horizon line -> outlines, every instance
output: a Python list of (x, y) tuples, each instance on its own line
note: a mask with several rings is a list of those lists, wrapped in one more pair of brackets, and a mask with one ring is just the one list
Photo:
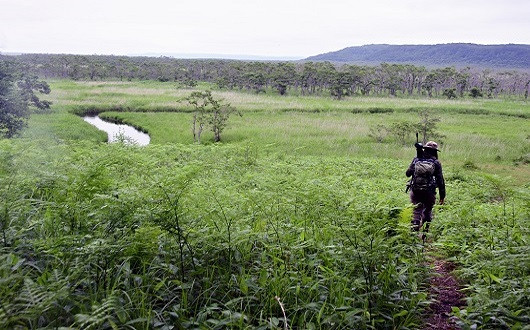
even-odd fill
[(349, 46), (334, 50), (326, 51), (312, 55), (292, 55), (267, 55), (245, 54), (210, 53), (184, 53), (162, 52), (145, 52), (121, 54), (99, 53), (85, 53), (81, 52), (77, 53), (60, 52), (18, 51), (5, 51), (0, 49), (0, 55), (37, 55), (41, 54), (46, 55), (64, 55), (97, 56), (113, 56), (136, 57), (169, 57), (177, 59), (210, 59), (233, 60), (249, 60), (291, 61), (304, 60), (311, 57), (355, 47), (378, 46), (430, 46), (458, 44), (463, 45), (492, 46), (505, 46), (509, 45), (530, 46), (530, 44), (520, 43), (508, 43), (484, 44), (469, 42), (450, 42), (446, 43), (416, 44), (401, 44), (377, 43)]

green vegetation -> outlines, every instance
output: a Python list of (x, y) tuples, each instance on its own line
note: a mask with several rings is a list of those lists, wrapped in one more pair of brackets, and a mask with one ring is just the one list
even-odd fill
[[(419, 328), (429, 300), (427, 250), (454, 261), (468, 299), (467, 307), (453, 312), (462, 325), (476, 328), (527, 327), (530, 323), (529, 282), (529, 147), (528, 104), (514, 100), (342, 97), (341, 101), (315, 96), (300, 97), (220, 91), (211, 93), (226, 100), (244, 115), (230, 118), (221, 143), (213, 143), (213, 133), (204, 132), (202, 145), (193, 142), (191, 108), (180, 101), (197, 89), (176, 89), (174, 84), (159, 82), (88, 82), (52, 81), (50, 99), (55, 103), (50, 114), (33, 115), (22, 138), (0, 141), (0, 328), (72, 327), (77, 328), (262, 328), (336, 329), (341, 328)], [(415, 152), (412, 142), (406, 147), (389, 135), (379, 142), (369, 136), (372, 127), (400, 122), (418, 123), (420, 109), (431, 109), (439, 118), (438, 129), (444, 136), (441, 155), (448, 192), (445, 205), (437, 207), (426, 248), (409, 230), (411, 207), (406, 193), (404, 172)], [(140, 147), (101, 143), (106, 137), (72, 113), (95, 112), (137, 125), (150, 133), (153, 145)], [(209, 84), (199, 83), (198, 91), (213, 87)]]
[[(370, 54), (369, 58), (376, 61), (373, 66), (342, 64), (334, 64), (330, 62), (264, 62), (217, 60), (191, 60), (160, 57), (91, 56), (39, 54), (12, 56), (0, 56), (0, 61), (12, 61), (18, 64), (20, 68), (34, 75), (48, 78), (97, 81), (114, 80), (124, 81), (143, 80), (157, 81), (163, 83), (175, 83), (183, 87), (196, 87), (201, 81), (213, 84), (224, 90), (250, 91), (257, 94), (271, 91), (278, 95), (297, 95), (332, 96), (338, 99), (351, 95), (376, 96), (438, 97), (448, 90), (454, 91), (446, 96), (452, 98), (463, 98), (475, 88), (480, 91), (475, 96), (485, 95), (489, 98), (509, 97), (528, 99), (530, 79), (527, 69), (527, 53), (521, 49), (509, 52), (508, 56), (514, 55), (525, 64), (516, 66), (521, 70), (492, 70), (484, 68), (483, 63), (477, 67), (463, 66), (455, 69), (455, 61), (450, 59), (456, 53), (469, 55), (470, 51), (452, 51), (446, 48), (444, 56), (430, 54), (439, 66), (441, 62), (447, 62), (447, 67), (428, 68), (410, 64), (414, 59), (405, 60), (406, 64), (390, 64), (385, 62), (399, 61), (398, 56), (385, 60), (377, 61), (377, 54)], [(414, 56), (420, 53), (419, 49), (406, 52), (406, 56)], [(506, 60), (498, 58), (496, 62), (507, 64)], [(364, 49), (382, 46), (369, 46), (360, 48)], [(418, 48), (423, 46), (404, 46)], [(489, 55), (480, 57), (490, 59)], [(367, 63), (361, 60), (356, 63)]]
[[(389, 113), (393, 112), (412, 113), (425, 109), (430, 109), (437, 113), (458, 114), (498, 114), (525, 118), (529, 118), (528, 109), (528, 103), (523, 100), (497, 99), (466, 99), (448, 100), (444, 98), (429, 99), (423, 98), (357, 96), (353, 97), (346, 97), (342, 100), (336, 100), (327, 97), (291, 95), (281, 96), (272, 92), (259, 94), (248, 92), (217, 90), (210, 84), (202, 83), (197, 87), (201, 90), (213, 89), (212, 93), (215, 97), (222, 98), (241, 111), (245, 112), (312, 112)], [(194, 89), (177, 89), (177, 85), (152, 81), (126, 82), (113, 81), (109, 82), (85, 82), (62, 80), (53, 80), (49, 82), (52, 89), (51, 100), (57, 104), (59, 108), (81, 114), (91, 111), (101, 112), (106, 111), (165, 112), (193, 112), (193, 107), (179, 101), (189, 96)]]
[(211, 129), (214, 142), (221, 142), (221, 134), (224, 129), (231, 114), (238, 111), (228, 103), (226, 103), (221, 99), (217, 99), (213, 97), (211, 91), (207, 90), (208, 91), (196, 91), (191, 93), (189, 97), (184, 100), (195, 109), (194, 110), (192, 124), (192, 130), (194, 141), (200, 143), (200, 137), (204, 129)]
[(50, 88), (46, 82), (37, 80), (37, 77), (24, 75), (17, 72), (14, 66), (7, 62), (0, 62), (0, 137), (10, 138), (18, 135), (25, 126), (32, 110), (36, 112), (46, 112), (50, 107), (50, 102), (41, 100), (35, 93), (35, 91), (46, 94), (50, 93)]
[(103, 142), (107, 141), (107, 134), (99, 130), (95, 130), (93, 126), (83, 121), (77, 116), (64, 112), (57, 112), (59, 113), (41, 114), (33, 114), (30, 119), (30, 128), (21, 132), (22, 137), (33, 140), (40, 140), (47, 141), (44, 143), (49, 143), (47, 140), (62, 142), (73, 140), (85, 140), (97, 142)]
[[(385, 143), (379, 143), (368, 137), (370, 127), (381, 122), (408, 121), (417, 123), (418, 117), (414, 114), (392, 114), (306, 113), (293, 112), (273, 114), (253, 112), (245, 114), (241, 117), (232, 117), (223, 138), (225, 143), (240, 143), (251, 142), (264, 150), (285, 152), (295, 155), (318, 155), (323, 156), (344, 155), (359, 157), (395, 158), (409, 161), (411, 146), (415, 140), (414, 132), (410, 132), (408, 144), (396, 143), (389, 137), (385, 138)], [(526, 169), (513, 166), (513, 161), (528, 152), (525, 140), (528, 130), (527, 120), (496, 116), (455, 115), (443, 117), (440, 127), (447, 137), (444, 141), (444, 152), (448, 154), (446, 162), (457, 165), (469, 160), (482, 165), (492, 165), (517, 172)], [(139, 126), (148, 131), (152, 138), (152, 143), (161, 144), (169, 142), (186, 143), (193, 143), (191, 127), (192, 115), (177, 113), (130, 113), (109, 112), (102, 114), (102, 118), (117, 118), (121, 121)], [(203, 141), (213, 141), (213, 134), (206, 132)], [(502, 125), (509, 125), (514, 129), (509, 131)], [(470, 132), (470, 127), (478, 127)]]
[[(482, 176), (473, 171), (473, 175), (459, 173), (450, 178), (453, 182), (458, 180), (459, 185), (452, 185), (451, 190), (460, 197), (450, 208), (439, 210), (440, 227), (435, 235), (436, 245), (460, 267), (455, 273), (466, 286), (465, 293), (469, 296), (466, 309), (461, 310), (453, 309), (454, 314), (459, 317), (461, 326), (466, 329), (476, 324), (478, 328), (510, 328), (515, 329), (528, 327), (530, 323), (529, 281), (530, 259), (529, 228), (530, 210), (528, 202), (530, 197), (528, 185), (523, 188), (508, 189), (502, 179), (488, 175)], [(475, 184), (476, 189), (468, 189)]]
[(363, 169), (375, 166), (376, 162), (339, 159), (304, 159), (259, 157), (253, 148), (161, 146), (144, 149), (102, 145), (88, 149), (86, 144), (73, 144), (42, 149), (31, 143), (15, 145), (30, 151), (19, 155), (3, 143), (4, 180), (15, 180), (17, 189), (2, 190), (5, 203), (2, 207), (9, 226), (4, 227), (4, 275), (15, 270), (5, 281), (9, 288), (2, 296), (5, 327), (28, 324), (40, 316), (41, 325), (55, 326), (73, 324), (79, 327), (134, 324), (135, 328), (160, 323), (192, 327), (200, 324), (218, 327), (245, 325), (265, 326), (281, 324), (281, 313), (275, 295), (286, 305), (289, 325), (303, 327), (361, 326), (389, 322), (397, 326), (415, 324), (426, 297), (420, 290), (422, 273), (420, 246), (414, 244), (406, 221), (397, 227), (396, 208), (406, 206), (397, 162), (384, 165), (393, 181), (380, 176), (372, 184), (375, 189), (368, 189), (358, 175), (371, 176)]

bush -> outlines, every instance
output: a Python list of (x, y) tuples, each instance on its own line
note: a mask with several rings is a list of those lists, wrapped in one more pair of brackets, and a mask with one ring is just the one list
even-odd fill
[(480, 97), (484, 96), (483, 95), (479, 88), (475, 87), (474, 86), (471, 90), (469, 95), (474, 98)]
[(446, 90), (445, 88), (442, 95), (447, 97), (449, 99), (453, 99), (457, 98), (456, 90), (453, 88), (447, 88)]
[(392, 123), (388, 129), (389, 132), (396, 138), (398, 142), (404, 145), (405, 145), (411, 142), (410, 140), (410, 136), (416, 131), (416, 125), (412, 123), (402, 121), (404, 122), (398, 122)]
[(384, 139), (385, 139), (389, 132), (388, 128), (381, 124), (379, 124), (374, 127), (371, 127), (368, 136), (374, 139), (377, 143), (382, 143)]
[(478, 167), (473, 161), (467, 160), (469, 161), (465, 161), (463, 165), (463, 168), (467, 169), (474, 170), (478, 169)]
[(516, 165), (526, 165), (530, 164), (530, 154), (525, 154), (513, 160), (515, 166)]
[(372, 107), (370, 108), (368, 108), (368, 112), (371, 113), (393, 113), (394, 111), (394, 109), (390, 108)]

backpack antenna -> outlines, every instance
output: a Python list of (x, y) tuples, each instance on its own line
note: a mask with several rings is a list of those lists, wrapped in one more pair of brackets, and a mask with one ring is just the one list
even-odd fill
[(419, 158), (423, 158), (424, 156), (423, 146), (420, 142), (419, 144), (419, 135), (417, 131), (416, 133), (416, 143), (414, 145), (416, 149), (417, 153), (416, 157)]

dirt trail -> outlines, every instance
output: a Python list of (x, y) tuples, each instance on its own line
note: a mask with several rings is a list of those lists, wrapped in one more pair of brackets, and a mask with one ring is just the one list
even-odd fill
[(432, 257), (428, 262), (433, 269), (433, 273), (429, 281), (430, 285), (429, 291), (431, 298), (435, 300), (427, 309), (427, 313), (425, 316), (423, 329), (460, 329), (450, 316), (452, 306), (460, 307), (465, 305), (464, 295), (460, 290), (460, 286), (457, 280), (451, 273), (455, 268), (454, 264), (445, 260)]

